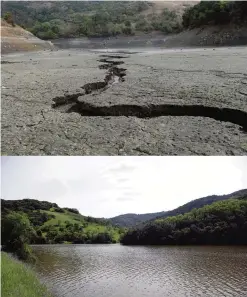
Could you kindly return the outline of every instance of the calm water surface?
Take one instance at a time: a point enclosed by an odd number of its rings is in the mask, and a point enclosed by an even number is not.
[[[154,247],[150,246],[140,247],[123,246],[116,244],[114,245],[42,245],[33,247],[35,253],[39,260],[36,268],[41,277],[54,294],[55,296],[74,297],[162,297],[170,296],[175,297],[185,296],[192,297],[196,296],[211,297],[224,296],[247,297],[247,247]]]

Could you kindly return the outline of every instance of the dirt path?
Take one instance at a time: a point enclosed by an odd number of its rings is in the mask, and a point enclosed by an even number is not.
[[[169,155],[247,155],[247,89],[246,48],[219,48],[215,49],[203,49],[169,50],[138,53],[105,54],[75,50],[71,51],[45,52],[7,56],[3,58],[2,73],[2,153],[10,155]]]

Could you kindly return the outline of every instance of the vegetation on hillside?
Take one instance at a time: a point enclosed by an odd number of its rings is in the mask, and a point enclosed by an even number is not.
[[[183,27],[188,28],[200,27],[204,25],[221,25],[233,23],[236,24],[240,24],[247,23],[247,1],[201,1],[201,2],[192,7],[186,9],[183,15]]]
[[[31,250],[28,244],[73,243],[117,243],[122,237],[122,243],[127,244],[222,244],[220,243],[237,244],[244,243],[243,239],[241,239],[242,229],[246,231],[247,221],[246,212],[247,194],[247,190],[241,190],[228,195],[218,196],[214,195],[194,200],[172,211],[139,215],[129,214],[116,217],[109,220],[105,219],[82,216],[77,209],[71,208],[61,208],[55,203],[30,199],[16,200],[1,200],[2,216],[1,220],[2,230],[2,250],[15,254],[19,259],[32,260]],[[141,225],[127,232],[125,228],[111,225],[118,222],[127,224],[134,221],[132,220],[137,220]],[[219,236],[219,232],[222,232],[223,236]]]
[[[244,197],[247,195],[247,189],[243,189],[226,195],[212,195],[200,198],[190,201],[187,203],[173,210],[165,212],[165,213],[160,215],[156,217],[156,219],[160,218],[164,218],[181,214],[184,214],[196,208],[200,208],[206,205],[209,205],[215,202],[220,201],[231,199],[236,199]]]
[[[233,23],[236,24],[242,24],[247,22],[247,2],[243,1],[202,1],[195,5],[188,5],[182,16],[174,10],[165,8],[159,13],[154,12],[146,13],[155,3],[143,1],[65,1],[61,2],[49,1],[43,3],[31,1],[2,1],[2,16],[11,24],[15,23],[25,28],[41,39],[69,38],[76,37],[108,37],[120,35],[133,35],[140,32],[147,33],[153,31],[158,31],[166,34],[179,32],[184,29],[204,26],[205,25],[216,25]]]
[[[129,227],[159,218],[164,218],[181,214],[188,212],[195,208],[199,208],[205,205],[209,205],[215,202],[232,198],[238,198],[247,195],[247,188],[227,195],[213,195],[193,200],[173,210],[169,211],[165,211],[156,213],[139,214],[125,214],[111,218],[110,220],[113,225],[125,227]]]
[[[31,250],[28,244],[31,238],[35,232],[30,223],[29,219],[23,214],[15,212],[10,212],[5,215],[2,215],[1,230],[1,239],[2,249],[7,252],[15,254],[19,259],[28,260],[32,260],[32,255]]]
[[[126,35],[132,35],[138,32],[150,32],[156,30],[165,33],[178,32],[181,28],[181,17],[177,15],[174,11],[165,8],[162,13],[152,13],[146,16],[140,13],[148,10],[153,4],[152,2],[140,1],[75,1],[55,2],[50,1],[46,3],[36,3],[24,1],[3,1],[2,8],[2,13],[12,14],[16,23],[26,28],[39,38],[44,39],[64,38],[85,36],[92,37],[105,37],[116,36],[121,34]]]
[[[15,200],[5,200],[1,199],[2,213],[2,245],[6,251],[13,252],[19,256],[17,249],[13,242],[17,241],[26,244],[65,243],[63,242],[78,243],[113,243],[118,242],[121,234],[125,231],[117,227],[113,227],[109,221],[105,219],[101,219],[83,216],[76,209],[66,208],[60,208],[57,204],[44,201],[39,201],[31,199]],[[22,229],[14,226],[19,226],[22,223]],[[20,258],[23,258],[21,254]]]
[[[231,199],[214,203],[192,211],[183,215],[179,215],[157,220],[149,223],[141,227],[128,231],[123,237],[121,241],[123,244],[130,245],[140,245],[144,244],[159,245],[183,245],[200,244],[209,245],[247,245],[247,196],[240,199]]]
[[[137,214],[132,213],[120,215],[112,218],[110,220],[113,225],[124,227],[128,227],[135,226],[135,225],[143,223],[143,222],[151,220],[156,218],[165,214],[165,212],[158,212],[156,213]]]
[[[16,296],[21,297],[49,297],[51,296],[48,292],[45,286],[41,284],[36,276],[32,270],[24,264],[13,258],[9,255],[4,252],[1,252],[1,295],[5,297],[12,297]]]
[[[13,19],[12,13],[8,12],[6,12],[3,17],[4,20],[9,24],[13,26],[15,26]]]

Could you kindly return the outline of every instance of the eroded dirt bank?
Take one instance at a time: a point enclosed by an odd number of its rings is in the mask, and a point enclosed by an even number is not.
[[[84,52],[77,50],[13,55],[4,57],[2,67],[2,154],[17,155],[170,155],[247,155],[247,93],[246,48],[223,48],[209,49],[196,49],[153,51],[138,53],[110,53]]]
[[[30,51],[49,50],[54,50],[55,48],[52,42],[42,40],[36,37],[30,32],[26,30],[25,30],[17,25],[13,26],[9,24],[5,21],[1,19],[1,24],[0,28],[1,32],[1,54],[6,54],[10,53]]]
[[[166,40],[164,46],[168,48],[181,47],[193,47],[210,46],[214,47],[219,46],[247,46],[247,26],[245,25],[240,27],[233,25],[219,25],[217,26],[203,26],[200,28],[196,28],[189,30],[182,31],[182,32],[173,36],[169,36]]]

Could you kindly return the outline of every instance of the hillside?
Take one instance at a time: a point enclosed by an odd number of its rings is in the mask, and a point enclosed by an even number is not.
[[[184,12],[182,17],[183,21],[182,20],[183,31],[176,35],[172,36],[166,40],[166,46],[169,47],[194,46],[228,46],[247,45],[247,1],[201,1],[192,7],[188,7]]]
[[[237,26],[233,24],[227,25],[206,25],[199,28],[195,28],[186,30],[175,35],[170,36],[166,40],[165,47],[169,48],[174,47],[188,47],[215,46],[213,47],[220,46],[239,46],[247,44],[247,25]]]
[[[156,218],[165,214],[165,212],[159,212],[155,213],[139,214],[137,214],[132,213],[120,215],[112,218],[110,220],[113,225],[124,227],[129,227],[134,226],[137,224],[143,223],[143,222],[151,220]]]
[[[232,199],[216,202],[191,211],[183,215],[179,215],[163,219],[159,219],[144,225],[145,226],[128,231],[123,237],[121,241],[123,244],[130,245],[151,245],[190,245],[194,244],[199,245],[247,245],[247,195],[246,195],[240,199]]]
[[[25,27],[41,39],[49,39],[87,36],[88,37],[108,37],[120,35],[128,35],[141,34],[156,31],[167,33],[180,31],[182,19],[182,15],[186,7],[196,4],[192,1],[161,2],[131,1],[76,1],[78,2],[68,1],[59,2],[53,1],[39,2],[31,1],[2,1],[2,17],[8,12],[11,13],[15,22],[20,25]]]
[[[48,49],[53,49],[54,47],[51,42],[47,42],[40,39],[35,36],[30,32],[24,29],[17,25],[12,26],[12,25],[8,23],[4,20],[1,20],[1,50],[2,54],[19,51],[32,51]]]
[[[155,218],[164,218],[172,216],[174,216],[187,213],[196,208],[200,208],[206,205],[209,205],[215,202],[230,199],[234,199],[243,197],[247,196],[247,189],[243,189],[226,195],[212,195],[205,197],[196,199],[189,202],[173,210],[165,212],[164,216],[163,214]]]
[[[170,216],[174,216],[179,214],[183,214],[190,211],[195,208],[199,208],[205,205],[209,205],[215,202],[232,198],[232,199],[241,197],[245,195],[247,195],[247,189],[242,189],[244,190],[237,191],[227,195],[222,195],[220,196],[214,195],[201,198],[191,201],[182,206],[170,211],[166,211],[156,213],[140,214],[125,214],[111,218],[110,221],[111,219],[112,224],[119,226],[130,227],[142,223],[146,221],[150,221],[159,218],[165,218]]]
[[[167,37],[164,47],[218,46],[247,45],[247,6],[245,1],[127,1],[61,1],[63,2],[51,1],[40,2],[32,1],[2,1],[2,18],[8,13],[10,13],[15,23],[21,26],[31,32],[37,37],[44,40],[49,40],[61,38],[96,37],[111,38],[115,38],[119,36],[145,36],[149,39],[149,34],[163,34]]]
[[[15,212],[22,214],[24,213],[28,218],[33,228],[33,235],[31,239],[31,243],[60,243],[64,242],[83,243],[107,243],[119,241],[120,234],[125,231],[115,227],[113,227],[108,220],[82,216],[76,209],[66,208],[60,208],[57,204],[44,201],[40,201],[31,199],[15,200],[5,200],[1,199],[2,219],[4,219],[9,214]]]

